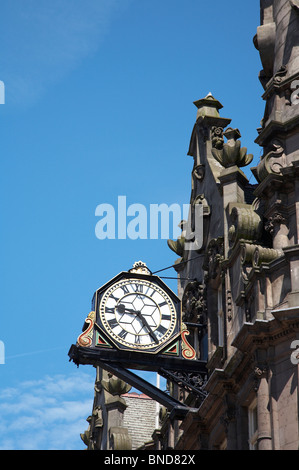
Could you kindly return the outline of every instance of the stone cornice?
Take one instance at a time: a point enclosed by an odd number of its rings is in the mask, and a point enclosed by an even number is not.
[[[266,142],[267,142],[271,139],[274,134],[277,139],[277,135],[283,135],[293,130],[299,126],[299,116],[296,116],[284,122],[273,120],[266,124],[266,126],[260,131],[259,135],[254,142],[261,146],[265,146]]]
[[[299,330],[299,307],[295,307],[293,308],[283,308],[271,311],[273,318],[269,320],[264,320],[256,319],[254,323],[245,322],[240,330],[232,342],[232,345],[242,352],[247,353],[251,351],[255,345],[268,347],[270,345],[274,345],[280,342],[284,338],[293,336],[295,331]]]

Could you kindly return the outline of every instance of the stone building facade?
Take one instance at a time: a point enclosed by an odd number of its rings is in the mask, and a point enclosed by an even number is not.
[[[204,449],[253,450],[299,450],[299,292],[299,0],[261,0],[261,23],[254,38],[254,44],[260,55],[262,69],[259,76],[264,92],[265,110],[256,139],[262,150],[262,156],[257,166],[251,169],[256,182],[251,185],[241,168],[251,164],[252,157],[241,144],[241,131],[230,127],[231,119],[220,116],[221,103],[210,94],[194,103],[197,108],[196,120],[192,131],[188,155],[193,159],[190,218],[193,231],[186,231],[182,222],[182,236],[176,241],[168,240],[169,247],[178,257],[174,264],[178,275],[178,294],[182,302],[183,321],[190,325],[190,342],[197,353],[197,358],[207,361],[208,379],[205,385],[205,398],[170,387],[172,393],[191,407],[183,421],[172,421],[168,413],[164,412],[161,427],[152,434],[151,449],[200,450]],[[120,448],[132,448],[122,416],[126,406],[121,395],[126,392],[126,385],[119,380],[114,391],[109,397],[103,384],[90,421],[94,436],[97,423],[101,425],[98,435],[103,448],[111,448],[112,441]],[[113,426],[109,428],[108,417],[95,415],[101,400],[115,413]],[[203,229],[202,240],[197,239],[198,214],[203,214]]]
[[[263,69],[259,75],[264,91],[265,111],[256,140],[263,150],[260,162],[251,170],[257,182],[251,185],[241,168],[251,163],[252,157],[240,143],[240,130],[229,127],[230,120],[220,116],[221,105],[211,94],[194,103],[198,109],[188,154],[194,159],[191,194],[192,220],[196,225],[196,204],[203,204],[203,243],[198,250],[190,251],[180,247],[189,242],[183,233],[179,244],[169,240],[169,247],[181,257],[177,261],[179,293],[182,300],[184,320],[193,323],[193,345],[197,348],[199,357],[206,358],[209,377],[205,387],[208,394],[204,401],[198,402],[196,397],[188,396],[188,402],[198,410],[190,412],[178,427],[174,449],[223,449],[296,450],[299,445],[299,389],[298,385],[299,341],[299,94],[299,2],[295,0],[261,0],[261,22],[253,42],[259,52]],[[164,427],[164,436],[175,432],[172,423]],[[204,326],[197,329],[196,322]]]

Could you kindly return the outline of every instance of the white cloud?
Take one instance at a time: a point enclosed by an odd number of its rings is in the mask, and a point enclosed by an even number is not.
[[[131,0],[50,0],[29,0],[25,2],[21,0],[2,0],[0,27],[1,57],[0,61],[1,77],[6,86],[6,102],[23,103],[30,103],[36,100],[50,84],[61,79],[80,64],[85,57],[95,52],[109,29],[112,14],[124,7]]]
[[[79,370],[74,373],[67,375],[46,376],[38,380],[20,382],[16,388],[9,387],[0,391],[0,450],[42,450],[55,449],[59,450],[84,449],[84,445],[80,438],[80,434],[86,430],[88,425],[86,421],[92,410],[95,375]]]

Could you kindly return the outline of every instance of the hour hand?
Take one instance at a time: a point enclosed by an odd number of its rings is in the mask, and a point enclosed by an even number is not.
[[[133,309],[131,309],[127,308],[124,304],[119,304],[117,307],[117,311],[122,314],[127,313],[132,313],[136,314],[139,313],[139,312]]]

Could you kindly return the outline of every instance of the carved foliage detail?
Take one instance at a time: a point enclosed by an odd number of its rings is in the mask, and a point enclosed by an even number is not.
[[[239,129],[228,128],[221,134],[221,128],[214,127],[212,130],[212,153],[214,157],[220,164],[226,168],[236,165],[239,167],[242,167],[250,164],[253,158],[253,155],[247,153],[247,148],[245,147],[241,148],[241,143],[239,139],[241,136]],[[222,135],[227,138],[227,142],[225,144]]]
[[[221,263],[224,259],[224,241],[222,237],[220,237],[210,241],[206,251],[203,265],[203,269],[208,272],[208,278],[215,279],[219,273],[219,268]]]
[[[182,301],[183,321],[204,323],[206,315],[206,288],[197,281],[193,281],[188,283],[184,291]]]

